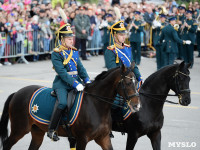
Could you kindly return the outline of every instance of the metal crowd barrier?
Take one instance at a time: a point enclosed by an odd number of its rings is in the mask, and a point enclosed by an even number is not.
[[[27,64],[30,63],[26,60],[25,56],[35,55],[36,56],[38,55],[51,53],[55,47],[55,37],[52,38],[54,39],[45,38],[44,35],[41,34],[41,31],[34,31],[30,30],[32,31],[25,31],[21,34],[23,35],[23,39],[20,41],[12,34],[7,34],[3,32],[0,32],[2,39],[2,44],[0,47],[0,59],[11,58],[18,58],[17,62],[23,62]],[[101,47],[97,48],[89,48],[85,49],[88,51],[93,50],[99,50],[103,48]]]

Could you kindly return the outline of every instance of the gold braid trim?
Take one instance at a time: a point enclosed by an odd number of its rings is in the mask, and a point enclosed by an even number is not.
[[[76,67],[77,65],[76,61],[72,58],[73,54],[73,52],[72,47],[69,55],[68,55],[69,54],[64,51],[67,49],[67,48],[61,45],[60,49],[62,52],[64,56],[64,60],[63,65],[67,65],[71,59],[73,59],[71,60],[75,63]],[[66,59],[66,54],[68,57]]]

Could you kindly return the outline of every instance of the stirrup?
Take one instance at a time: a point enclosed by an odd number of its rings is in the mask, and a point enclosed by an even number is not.
[[[47,136],[53,141],[57,141],[61,139],[59,138],[56,131],[54,130],[50,130],[47,132]]]

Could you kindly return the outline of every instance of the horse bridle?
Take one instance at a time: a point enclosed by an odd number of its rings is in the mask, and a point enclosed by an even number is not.
[[[138,94],[137,89],[135,93],[136,94],[128,95],[126,88],[126,86],[124,84],[124,79],[127,78],[133,80],[133,78],[126,76],[132,71],[131,68],[128,68],[126,72],[125,73],[121,73],[122,75],[121,74],[121,79],[118,83],[117,88],[118,89],[120,85],[121,85],[124,95],[124,96],[123,100],[125,98],[126,103],[129,105],[130,105],[131,99],[131,98],[135,97],[139,97],[139,92]]]
[[[189,75],[182,72],[178,70],[174,73],[176,74],[172,77],[176,80],[175,81],[176,95],[174,96],[178,96],[179,100],[179,104],[182,99],[182,94],[185,93],[189,93],[192,91],[189,89],[180,89],[178,78],[180,74],[181,75],[189,77]]]
[[[174,75],[172,75],[175,80],[175,87],[176,91],[175,93],[177,94],[155,94],[144,92],[143,93],[140,89],[139,94],[140,94],[144,95],[153,99],[158,100],[163,102],[164,101],[154,97],[152,96],[178,96],[179,100],[179,103],[173,102],[169,100],[165,100],[164,102],[167,102],[173,104],[180,104],[180,103],[182,99],[182,94],[185,93],[189,93],[192,91],[189,89],[180,89],[178,78],[180,74],[185,76],[189,77],[189,75],[182,72],[178,70],[177,70]]]
[[[123,101],[123,104],[117,104],[107,101],[110,100],[114,100],[111,98],[105,97],[90,93],[89,93],[85,91],[83,92],[87,94],[95,97],[102,101],[118,107],[123,108],[124,108],[124,103],[126,102],[128,105],[129,107],[131,100],[131,98],[136,96],[139,97],[139,94],[136,90],[136,93],[131,95],[128,95],[126,88],[124,84],[124,79],[127,78],[132,79],[130,80],[134,79],[127,76],[132,70],[130,69],[132,68],[126,68],[128,69],[125,73],[121,73],[121,79],[118,83],[116,90],[116,92],[121,84],[124,95],[124,99],[122,96],[117,96],[116,95],[117,99],[115,97],[114,102],[115,100],[118,101]]]

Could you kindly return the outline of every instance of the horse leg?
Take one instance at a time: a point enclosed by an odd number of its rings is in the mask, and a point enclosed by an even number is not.
[[[132,134],[128,134],[126,146],[126,150],[133,150],[135,146],[135,145],[137,142],[138,138],[133,135],[135,134],[130,133]]]
[[[108,135],[104,137],[102,136],[99,138],[95,139],[95,142],[99,145],[100,145],[103,150],[113,150],[113,149],[110,138],[109,133]]]
[[[76,139],[74,138],[68,138],[68,140],[70,144],[70,150],[76,150]]]
[[[76,140],[77,142],[76,146],[76,150],[85,150],[87,144],[87,140],[84,138],[80,138]]]
[[[8,138],[3,144],[3,150],[10,150],[14,144],[16,144],[18,141],[19,140],[26,134],[29,132],[27,131],[23,131],[19,129],[16,129],[12,130],[14,128],[11,128],[11,132],[10,136]]]
[[[40,129],[40,128],[35,125],[33,125],[31,130],[32,138],[31,143],[28,150],[38,150],[41,145],[42,144],[45,132]]]
[[[153,149],[154,150],[161,150],[161,132],[159,129],[158,131],[147,134],[147,135],[151,141],[151,142]]]

